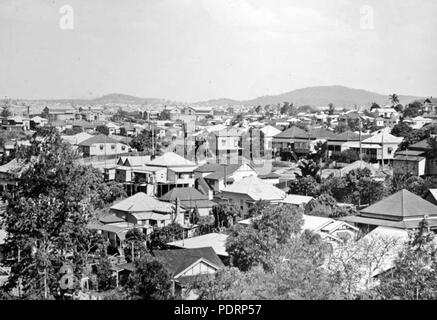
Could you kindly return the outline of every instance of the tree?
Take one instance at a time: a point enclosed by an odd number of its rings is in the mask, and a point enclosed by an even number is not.
[[[221,203],[212,207],[212,214],[214,218],[214,227],[219,229],[224,227],[225,228],[231,227],[235,222],[237,218],[242,216],[242,212],[236,205],[229,203]]]
[[[370,110],[370,112],[373,112],[374,109],[379,109],[381,108],[380,105],[375,102],[374,101],[371,105]]]
[[[423,105],[422,104],[420,101],[415,101],[406,105],[403,111],[403,116],[404,118],[411,117],[411,118],[419,116],[422,112]]]
[[[96,200],[96,208],[102,208],[110,204],[119,199],[126,198],[127,194],[125,188],[123,184],[115,181],[103,182],[103,181],[97,186],[98,197]]]
[[[258,114],[260,114],[261,113],[263,109],[261,105],[259,105],[255,108],[255,112]]]
[[[433,241],[433,234],[429,229],[429,224],[425,218],[420,224],[419,229],[415,235],[411,235],[407,244],[396,259],[394,268],[382,275],[380,279],[380,284],[374,289],[376,298],[381,299],[423,300],[430,299],[435,300],[437,297],[437,280],[435,276],[435,272],[437,265],[436,255],[437,251],[436,247]]]
[[[318,141],[315,146],[315,150],[316,152],[315,156],[315,160],[319,162],[319,167],[322,166],[320,165],[322,161],[326,161],[327,158],[328,148],[327,142]]]
[[[125,127],[121,127],[120,130],[120,135],[123,136],[127,136],[127,131]]]
[[[171,110],[165,109],[159,114],[158,118],[159,120],[164,121],[170,120],[171,116],[170,111]]]
[[[175,241],[182,240],[184,236],[184,230],[182,226],[177,223],[173,223],[166,226],[159,228],[154,229],[150,236],[150,246],[149,246],[151,250],[161,250],[167,247],[167,243]]]
[[[293,236],[288,244],[270,252],[271,270],[266,270],[260,266],[255,266],[245,272],[235,268],[226,268],[213,275],[202,277],[193,283],[191,289],[199,295],[199,299],[210,299],[214,300],[231,299],[258,299],[265,300],[269,299],[282,300],[288,299],[292,300],[297,299],[342,299],[341,288],[326,271],[323,264],[330,250],[330,246],[323,242],[319,236],[309,232],[305,232],[300,236]]]
[[[109,135],[109,128],[107,126],[103,125],[98,125],[100,126],[97,126],[95,130],[101,134],[105,135]]]
[[[310,176],[314,178],[316,178],[320,169],[319,165],[317,165],[314,161],[310,160],[302,159],[299,164],[298,167],[300,169],[301,173],[295,173],[295,174],[298,179],[304,177]]]
[[[391,134],[398,137],[405,137],[409,136],[413,129],[407,124],[405,122],[401,122],[397,124],[392,128]]]
[[[126,233],[124,244],[124,253],[125,257],[128,262],[132,262],[139,259],[148,253],[146,244],[147,242],[147,237],[141,229],[133,228]]]
[[[110,262],[106,254],[101,254],[100,256],[99,254],[98,262],[96,266],[97,285],[99,290],[102,291],[106,291],[110,289],[111,289],[112,285],[113,273]]]
[[[394,106],[399,103],[399,97],[398,95],[393,93],[394,94],[389,95],[389,99],[393,106]]]
[[[22,297],[52,297],[61,298],[58,291],[59,269],[67,260],[67,255],[71,255],[68,261],[72,264],[76,278],[80,278],[89,252],[94,246],[90,241],[92,233],[86,226],[92,215],[92,211],[98,198],[97,187],[102,180],[101,175],[96,169],[80,165],[77,161],[78,155],[67,143],[63,142],[55,128],[39,128],[32,138],[30,146],[19,150],[17,157],[23,164],[23,171],[17,182],[17,186],[10,192],[5,195],[8,205],[6,212],[1,214],[8,234],[5,251],[7,258],[6,263],[11,269],[11,274],[5,287],[6,291],[16,288],[20,282],[22,288],[21,293]]]
[[[398,104],[395,105],[394,108],[396,112],[403,112],[404,107],[403,106],[403,105],[398,103]]]
[[[262,200],[257,200],[248,210],[247,215],[244,216],[244,218],[248,218],[257,217],[261,215],[262,213],[270,204],[269,202],[261,199]]]
[[[125,286],[129,293],[132,299],[149,300],[165,300],[173,298],[172,297],[171,287],[172,288],[171,276],[160,261],[152,256],[147,254],[134,262],[135,270],[130,274]]]
[[[309,196],[318,196],[319,192],[319,185],[313,176],[307,176],[301,178],[295,179],[288,182],[288,188],[289,186],[288,194],[293,194]]]
[[[153,148],[153,140],[157,141],[156,140],[156,133],[154,137],[153,136],[153,131],[145,130],[141,132],[131,140],[130,145],[131,147],[136,149],[139,151],[151,151]],[[160,148],[160,144],[156,143],[155,144],[156,148],[155,152],[158,152]]]
[[[261,215],[254,219],[248,227],[237,225],[231,229],[231,232],[226,242],[226,250],[231,258],[231,263],[242,271],[246,271],[255,266],[260,265],[267,270],[272,268],[271,261],[268,259],[272,252],[280,246],[285,245],[291,240],[292,236],[299,233],[303,224],[303,217],[301,211],[291,206],[287,205],[273,206],[271,205],[262,210]]]
[[[6,118],[12,115],[12,113],[11,112],[8,104],[6,104],[2,106],[1,117]]]
[[[335,111],[335,107],[334,107],[333,103],[329,103],[328,106],[329,107],[328,112],[329,115],[333,115]]]

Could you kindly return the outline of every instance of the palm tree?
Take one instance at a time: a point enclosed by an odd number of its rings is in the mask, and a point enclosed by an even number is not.
[[[393,105],[397,105],[399,102],[399,96],[397,94],[393,93],[394,94],[389,95],[389,98],[392,104]]]

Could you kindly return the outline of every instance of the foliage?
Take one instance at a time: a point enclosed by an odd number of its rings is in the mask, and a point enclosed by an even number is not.
[[[416,234],[411,236],[406,247],[401,252],[395,261],[395,265],[393,269],[387,272],[380,277],[380,284],[374,290],[376,299],[386,299],[419,300],[430,299],[435,300],[437,297],[437,279],[435,275],[437,264],[436,254],[437,250],[433,240],[433,234],[429,229],[429,223],[424,219],[421,223],[419,229]]]
[[[182,240],[184,236],[184,230],[182,226],[177,223],[173,223],[166,226],[154,229],[150,236],[150,250],[160,250],[166,248],[167,243],[175,241]]]
[[[314,178],[318,177],[318,173],[320,169],[320,166],[312,160],[310,160],[302,159],[298,165],[298,169],[299,168],[301,172],[299,173],[295,173],[295,174],[298,180],[299,179],[305,177],[310,176]]]
[[[90,251],[94,247],[92,233],[86,226],[92,215],[92,210],[98,197],[97,186],[101,181],[101,174],[92,168],[82,166],[77,163],[77,153],[66,143],[61,140],[59,133],[53,128],[39,128],[31,140],[31,146],[19,150],[18,157],[23,163],[23,171],[18,180],[17,185],[11,192],[6,194],[8,205],[6,212],[2,214],[8,236],[6,240],[6,255],[9,259],[5,262],[11,267],[11,274],[6,285],[6,291],[11,290],[21,283],[23,297],[47,296],[60,297],[58,293],[59,268],[67,259],[66,254],[70,255],[69,261],[74,267],[74,274],[79,278]]]
[[[158,119],[162,121],[170,120],[171,116],[170,111],[171,110],[165,109],[160,113],[159,112]]]
[[[153,148],[153,140],[155,140],[155,145],[156,149],[155,152],[159,152],[160,146],[156,141],[156,133],[154,137],[153,136],[153,130],[143,130],[141,133],[136,136],[131,140],[130,145],[131,147],[136,149],[139,151],[151,151]]]
[[[333,281],[323,267],[324,258],[330,250],[329,246],[324,243],[319,236],[305,231],[301,237],[293,237],[287,245],[273,251],[269,257],[271,261],[271,270],[266,270],[260,266],[256,266],[246,271],[242,271],[236,268],[226,268],[213,275],[199,278],[190,288],[199,295],[199,299],[221,300],[226,299],[277,299],[283,300],[306,299],[339,299],[339,285]]]
[[[198,227],[196,231],[196,235],[202,235],[214,232],[214,217],[211,215],[207,215],[209,216],[200,216],[199,219],[197,223]]]
[[[101,134],[105,135],[109,135],[110,131],[109,133],[109,128],[107,126],[103,125],[98,125],[100,126],[97,126],[95,130]]]
[[[127,131],[125,127],[121,127],[120,130],[120,135],[123,136],[127,136]]]
[[[230,203],[221,203],[212,207],[212,214],[214,218],[214,228],[227,228],[232,226],[236,222],[237,218],[242,216],[242,213],[239,207],[234,204]]]
[[[112,275],[113,273],[111,269],[111,265],[109,260],[106,254],[101,254],[99,257],[98,262],[96,266],[96,272],[98,289],[101,291],[106,291],[112,288]]]
[[[135,270],[130,275],[125,286],[128,291],[130,296],[132,299],[147,300],[164,300],[172,298],[172,294],[171,290],[172,286],[171,276],[159,260],[148,254],[143,256],[138,260],[135,261]]]
[[[391,132],[392,135],[399,137],[405,137],[409,136],[413,129],[407,124],[404,122],[400,122],[394,126]]]
[[[422,114],[422,110],[423,106],[421,102],[417,101],[415,101],[411,103],[407,105],[406,105],[403,111],[403,117],[406,118],[408,117],[413,118],[418,116]]]
[[[307,176],[305,177],[289,181],[288,184],[289,187],[288,194],[295,194],[299,195],[312,196],[314,197],[319,195],[319,185],[316,180],[316,179],[311,176]]]
[[[425,197],[428,191],[432,186],[431,182],[428,178],[424,179],[410,174],[400,175],[395,175],[388,181],[391,193],[395,193],[401,190],[405,189],[421,197]]]
[[[142,230],[135,228],[129,230],[126,234],[124,244],[124,254],[126,261],[131,262],[137,260],[143,256],[147,253],[147,247],[146,245],[147,241],[147,237]]]
[[[328,112],[329,115],[333,115],[335,111],[335,107],[334,107],[333,103],[329,103],[328,106],[329,107]]]
[[[299,233],[303,224],[303,217],[301,211],[289,205],[271,205],[262,210],[261,215],[254,219],[248,227],[239,225],[232,228],[229,236],[226,242],[226,249],[231,259],[231,263],[242,271],[246,271],[257,265],[261,265],[264,269],[268,270],[272,268],[271,262],[269,259],[271,252],[283,245],[288,244],[292,236]]]
[[[393,93],[394,94],[389,95],[389,99],[393,106],[399,103],[399,97],[398,95]]]
[[[249,209],[247,213],[248,214],[244,216],[245,219],[248,218],[256,217],[261,215],[264,210],[270,205],[268,201],[264,200],[261,199],[261,200],[256,201]]]
[[[12,113],[11,112],[8,104],[6,104],[2,106],[2,110],[0,114],[1,117],[6,118],[12,115]]]
[[[97,188],[98,196],[98,200],[96,200],[98,208],[102,208],[109,204],[111,204],[118,199],[127,197],[127,194],[123,184],[115,181],[104,182],[102,181]]]

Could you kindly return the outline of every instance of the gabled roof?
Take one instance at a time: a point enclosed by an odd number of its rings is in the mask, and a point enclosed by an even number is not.
[[[93,136],[85,132],[81,132],[74,135],[65,135],[61,136],[61,138],[71,144],[76,145],[80,144],[85,141],[93,137]]]
[[[208,175],[204,177],[205,179],[214,180],[219,180],[224,179],[225,175],[225,171],[226,173],[226,177],[230,176],[242,166],[242,164],[230,164],[225,166],[219,165],[215,171]]]
[[[169,273],[176,276],[188,268],[201,259],[206,262],[211,264],[218,268],[223,268],[224,264],[217,255],[212,247],[199,247],[201,248],[184,249],[162,250],[157,250],[153,251],[153,255],[160,260]]]
[[[152,212],[169,213],[173,212],[174,205],[170,203],[161,201],[142,192],[139,192],[134,195],[123,200],[117,203],[110,208],[111,210],[122,211],[131,213],[146,212]]]
[[[330,141],[359,141],[360,139],[360,135],[357,133],[350,131],[345,131],[345,132],[338,134],[333,134],[327,139]],[[369,137],[368,135],[361,135],[361,138],[362,140]]]
[[[189,238],[182,240],[166,243],[172,246],[183,248],[193,248],[212,247],[217,255],[228,256],[225,245],[228,235],[220,233],[211,233],[203,235]]]
[[[368,214],[395,217],[402,220],[409,217],[428,216],[437,216],[437,206],[436,206],[420,197],[404,189],[362,210],[359,215]]]
[[[297,205],[306,204],[315,198],[311,197],[312,196],[305,196],[293,194],[288,194],[285,199],[282,200],[283,203],[285,203]]]
[[[431,147],[428,142],[428,139],[425,139],[409,146],[408,148],[412,149],[427,150],[431,150]]]
[[[294,138],[299,136],[303,136],[307,135],[307,132],[299,127],[293,126],[274,136],[276,138],[288,138],[286,139]]]
[[[257,177],[253,176],[248,176],[239,181],[227,186],[223,191],[223,193],[228,192],[232,193],[245,194],[254,200],[280,200],[284,199],[286,195],[285,192],[277,188],[271,184]]]
[[[120,143],[125,144],[108,136],[104,135],[95,135],[97,136],[92,136],[92,137],[85,140],[80,143],[79,142],[79,146],[90,146],[94,144],[103,144],[108,143],[115,144]]]
[[[404,137],[397,137],[390,134],[387,132],[383,131],[381,132],[376,134],[362,141],[362,143],[373,143],[377,144],[384,143],[390,143],[399,144],[403,141]]]
[[[143,166],[147,163],[146,162],[150,161],[150,156],[128,156],[130,157],[125,157],[123,164],[125,166],[134,167]]]
[[[185,187],[183,188],[174,188],[162,196],[160,198],[161,201],[165,201],[170,202],[176,201],[177,197],[181,201],[188,201],[193,200],[191,201],[200,200],[207,200],[209,199],[207,195],[202,194],[201,192],[194,188],[190,187]]]
[[[190,161],[175,153],[171,152],[166,152],[162,155],[157,157],[153,160],[147,163],[147,166],[172,167],[183,166],[196,166],[195,162]]]
[[[264,126],[261,130],[265,136],[270,137],[272,137],[276,135],[281,133],[282,132],[278,129],[270,125]]]

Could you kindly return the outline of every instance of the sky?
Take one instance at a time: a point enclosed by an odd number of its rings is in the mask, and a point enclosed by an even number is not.
[[[90,98],[112,93],[118,93],[188,102],[219,98],[250,99],[264,95],[278,94],[305,87],[325,85],[340,85],[387,94],[392,93],[422,96],[437,96],[437,0],[175,0],[62,0],[0,0],[0,97],[35,99]],[[71,16],[59,9],[66,5],[73,9],[73,29],[64,29],[59,25]]]

